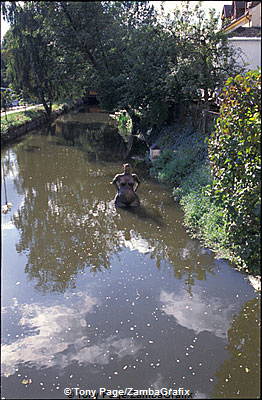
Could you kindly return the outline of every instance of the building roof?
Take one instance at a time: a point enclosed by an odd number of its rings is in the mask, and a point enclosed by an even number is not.
[[[261,2],[259,1],[250,1],[252,2],[247,2],[247,8],[252,8],[256,6]]]
[[[261,28],[259,27],[240,27],[236,29],[228,34],[227,37],[261,37]]]
[[[232,15],[233,8],[232,10],[232,5],[224,5],[222,13],[222,18],[230,18]]]
[[[225,5],[223,6],[222,15],[222,19],[234,17],[235,19],[241,10],[242,10],[243,14],[244,14],[246,10],[250,9],[256,6],[261,2],[259,1],[252,1],[248,2],[244,1],[232,1],[232,4],[230,5]]]
[[[240,9],[245,8],[245,3],[247,2],[243,1],[233,1],[234,4],[235,2],[236,8],[242,8]]]

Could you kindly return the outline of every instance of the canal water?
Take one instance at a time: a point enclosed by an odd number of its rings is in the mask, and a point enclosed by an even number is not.
[[[226,261],[217,258],[197,241],[190,238],[183,225],[181,211],[172,198],[169,190],[137,171],[142,182],[138,190],[142,207],[131,211],[115,209],[113,202],[115,191],[110,182],[116,173],[121,172],[121,163],[92,159],[79,147],[70,145],[60,136],[47,136],[39,131],[2,151],[2,179],[5,178],[7,198],[13,205],[8,214],[2,214],[2,351],[1,355],[2,399],[54,399],[81,398],[79,390],[119,389],[152,390],[189,390],[194,399],[215,398],[259,398],[259,296],[250,283],[247,275],[238,272]],[[4,187],[2,183],[2,205],[5,201]]]

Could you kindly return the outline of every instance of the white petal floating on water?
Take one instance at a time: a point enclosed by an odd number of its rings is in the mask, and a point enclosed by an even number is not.
[[[257,291],[261,291],[261,277],[259,276],[253,276],[249,275],[248,278],[251,284],[254,288]]]
[[[32,383],[32,379],[28,378],[30,379],[23,379],[21,382],[21,384],[27,385]]]
[[[9,209],[7,205],[3,205],[5,206],[2,206],[2,213],[6,214],[7,213]]]

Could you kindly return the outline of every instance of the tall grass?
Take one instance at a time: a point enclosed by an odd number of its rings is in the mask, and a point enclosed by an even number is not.
[[[213,250],[220,256],[231,260],[237,263],[237,259],[233,258],[230,248],[233,245],[229,242],[227,226],[227,215],[225,210],[222,206],[215,203],[209,193],[212,185],[212,177],[207,155],[207,144],[205,138],[200,134],[196,132],[192,132],[189,134],[185,132],[171,144],[169,140],[169,149],[163,151],[159,158],[155,160],[150,171],[151,175],[170,186],[175,200],[180,203],[184,212],[184,223],[191,235],[201,240],[207,246]],[[162,143],[170,139],[161,137]]]
[[[209,190],[212,180],[209,165],[206,163],[196,167],[192,173],[185,177],[180,187],[173,190],[173,194],[175,199],[179,200],[185,214],[184,221],[186,226],[189,227],[193,235],[203,240],[205,244],[210,247],[221,255],[229,257],[228,247],[227,222],[226,214],[224,209],[213,202],[211,197],[209,195]]]

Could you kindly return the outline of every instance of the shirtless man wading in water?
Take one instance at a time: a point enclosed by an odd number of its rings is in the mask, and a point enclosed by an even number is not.
[[[129,206],[134,207],[141,205],[137,194],[135,193],[140,183],[140,181],[136,174],[131,174],[131,168],[130,164],[123,164],[124,170],[123,174],[117,174],[111,183],[116,186],[118,192],[115,198],[115,203],[116,207],[125,207]]]

